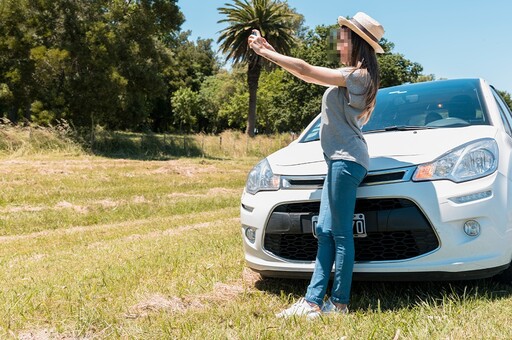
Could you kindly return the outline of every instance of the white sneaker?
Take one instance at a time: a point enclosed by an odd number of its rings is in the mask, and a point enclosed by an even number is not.
[[[305,316],[309,319],[314,319],[320,316],[321,312],[313,307],[303,298],[301,298],[289,308],[277,314],[276,313],[276,317],[281,318],[287,318],[293,316]]]
[[[348,307],[345,307],[342,309],[338,307],[332,302],[330,298],[324,303],[324,304],[322,307],[322,313],[327,314],[331,314],[335,313],[346,314],[349,312]]]

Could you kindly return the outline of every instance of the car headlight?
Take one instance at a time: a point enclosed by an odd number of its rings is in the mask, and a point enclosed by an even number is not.
[[[246,191],[251,194],[255,194],[259,191],[272,190],[279,190],[280,176],[274,175],[268,162],[266,158],[261,161],[249,172],[246,185]]]
[[[487,138],[471,142],[454,149],[432,162],[424,164],[418,166],[413,176],[413,181],[425,181],[447,179],[457,183],[471,180],[483,177],[493,173],[497,169],[498,163],[498,155],[499,155],[497,143],[494,139]]]

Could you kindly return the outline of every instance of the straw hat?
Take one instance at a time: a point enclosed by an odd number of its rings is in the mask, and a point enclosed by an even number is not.
[[[366,14],[362,12],[357,12],[353,18],[347,19],[343,16],[338,17],[338,24],[341,26],[345,26],[349,28],[357,34],[367,42],[373,47],[376,53],[384,53],[384,51],[379,44],[380,40],[384,34],[384,29],[380,23]]]

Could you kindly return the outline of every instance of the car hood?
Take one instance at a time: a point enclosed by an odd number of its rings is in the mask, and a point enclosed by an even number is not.
[[[471,126],[469,127],[432,129],[428,130],[398,131],[391,131],[365,134],[370,156],[370,162],[369,171],[376,171],[410,166],[432,161],[450,150],[473,140],[484,138],[494,138],[496,134],[496,128],[489,126]],[[284,175],[318,175],[326,173],[326,166],[319,140],[305,143],[293,143],[269,156],[268,159],[274,173]]]

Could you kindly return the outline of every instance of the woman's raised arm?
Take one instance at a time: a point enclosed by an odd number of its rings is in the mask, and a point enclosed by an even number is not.
[[[256,35],[251,35],[248,40],[250,48],[259,55],[281,67],[295,76],[307,82],[327,86],[346,86],[346,80],[342,73],[338,70],[324,67],[316,66],[310,64],[301,59],[287,56],[279,53],[263,38],[257,30],[253,30]]]

